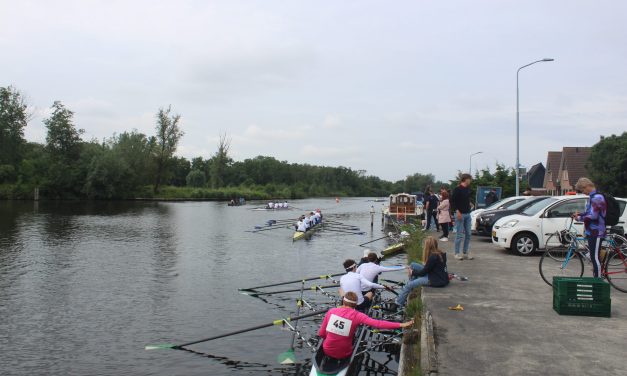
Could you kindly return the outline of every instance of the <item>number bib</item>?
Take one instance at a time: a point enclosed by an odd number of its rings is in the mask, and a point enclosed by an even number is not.
[[[350,330],[353,322],[349,319],[345,318],[332,314],[329,319],[326,329],[327,332],[333,333],[342,336],[348,337],[350,334]]]

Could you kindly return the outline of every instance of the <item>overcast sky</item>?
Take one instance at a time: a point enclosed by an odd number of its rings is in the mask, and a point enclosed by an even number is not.
[[[556,61],[536,64],[520,72],[521,165],[545,163],[547,151],[569,146],[591,146],[602,136],[627,130],[627,2],[614,0],[436,1],[155,1],[52,1],[0,0],[0,86],[13,85],[25,94],[35,114],[26,131],[27,140],[44,142],[46,130],[42,122],[54,100],[60,100],[75,113],[76,126],[85,129],[85,139],[110,137],[113,133],[136,129],[152,136],[157,108],[171,104],[182,117],[183,138],[177,153],[188,158],[214,154],[219,133],[226,132],[232,139],[232,158],[239,160],[264,154],[292,162],[351,167],[394,181],[416,172],[431,173],[443,181],[468,168],[470,153],[483,151],[473,158],[473,168],[515,163],[516,69],[546,56]]]

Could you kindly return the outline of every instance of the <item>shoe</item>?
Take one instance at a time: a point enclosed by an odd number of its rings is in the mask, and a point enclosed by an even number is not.
[[[458,260],[462,260],[464,258],[459,254],[455,254],[454,258]]]
[[[475,259],[474,258],[472,255],[468,254],[464,254],[464,259],[471,260]]]
[[[448,238],[446,237],[442,237],[441,236],[440,241],[445,242],[449,241],[448,240]]]

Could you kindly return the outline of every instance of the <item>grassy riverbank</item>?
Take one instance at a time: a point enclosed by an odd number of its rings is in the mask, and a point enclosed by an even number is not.
[[[409,375],[416,376],[421,375],[420,360],[421,355],[420,350],[420,329],[422,325],[422,315],[423,311],[421,295],[421,289],[414,289],[409,296],[406,308],[406,315],[407,319],[413,318],[415,322],[414,328],[419,329],[404,336],[403,341],[405,348],[405,358],[403,359],[405,366],[404,375]],[[403,230],[408,231],[411,235],[405,242],[405,250],[407,254],[407,263],[416,262],[422,262],[423,248],[423,242],[426,235],[421,229],[413,226],[405,226]]]

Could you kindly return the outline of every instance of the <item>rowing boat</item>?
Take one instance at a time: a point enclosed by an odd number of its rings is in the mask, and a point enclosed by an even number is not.
[[[403,250],[405,245],[403,242],[399,242],[391,245],[384,249],[381,253],[385,256],[390,256]]]
[[[361,368],[363,355],[367,346],[366,347],[367,338],[371,331],[370,327],[362,324],[355,333],[353,340],[353,351],[350,357],[345,359],[335,359],[325,355],[323,349],[322,344],[325,340],[321,340],[312,360],[312,366],[309,376],[340,376],[357,375]],[[369,316],[371,316],[373,306],[380,304],[381,298],[380,293],[376,292],[374,296],[373,301],[366,313]]]
[[[322,228],[322,222],[321,222],[308,229],[307,231],[303,232],[299,231],[295,231],[293,235],[293,241],[295,241],[307,238],[311,236],[313,232],[317,231],[318,229]]]

